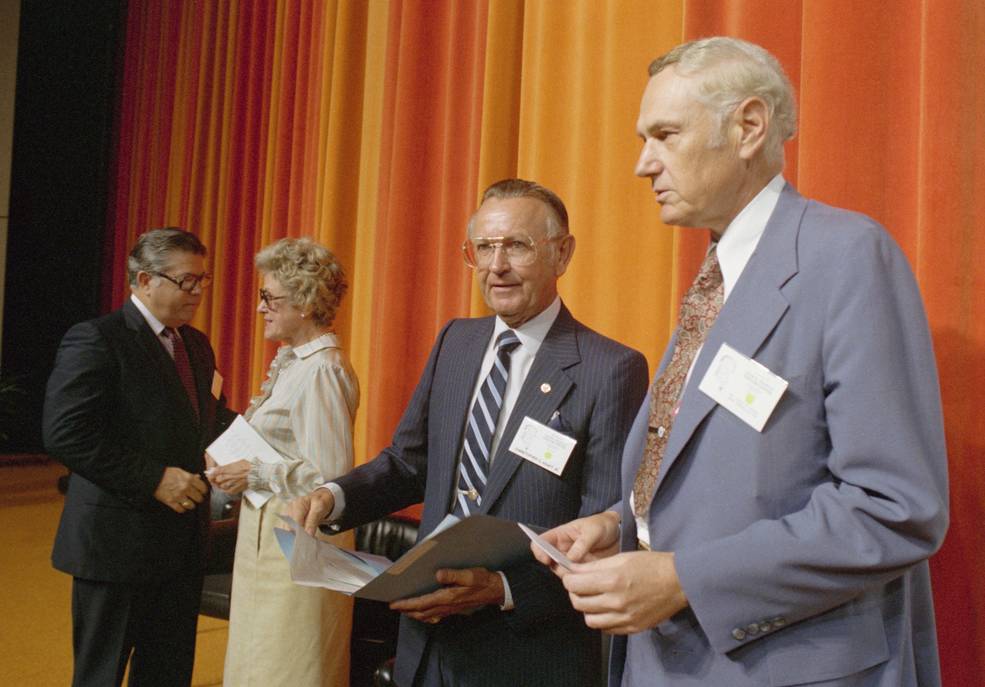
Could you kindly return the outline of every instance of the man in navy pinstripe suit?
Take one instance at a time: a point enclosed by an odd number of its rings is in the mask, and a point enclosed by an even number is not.
[[[547,528],[604,509],[618,498],[620,454],[634,414],[647,389],[647,363],[641,354],[599,335],[576,321],[557,297],[557,280],[566,270],[575,248],[563,203],[552,191],[531,182],[511,178],[490,186],[471,222],[463,250],[496,317],[452,320],[442,330],[391,444],[370,462],[292,504],[291,514],[311,532],[327,519],[334,530],[346,530],[423,500],[421,536],[428,534],[449,512],[479,512]],[[440,590],[391,605],[403,613],[394,675],[399,685],[592,685],[600,680],[600,639],[573,611],[561,585],[547,569],[532,562],[499,571],[480,569],[439,571]],[[508,450],[525,417],[568,435],[577,441],[559,476]],[[491,430],[491,445],[482,449],[491,458],[479,466],[484,484],[477,491],[460,471],[473,454],[465,426],[484,416]],[[498,359],[506,382],[478,416],[473,406]],[[496,342],[505,331],[515,347],[507,353],[497,351]]]

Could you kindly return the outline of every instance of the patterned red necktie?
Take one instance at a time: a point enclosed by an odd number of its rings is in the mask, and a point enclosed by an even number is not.
[[[660,465],[676,414],[686,378],[695,356],[718,315],[723,303],[723,279],[717,256],[717,244],[711,247],[691,287],[685,295],[680,308],[678,333],[672,358],[662,374],[652,385],[648,433],[645,450],[633,487],[634,513],[639,517],[645,517],[653,497]]]
[[[180,334],[174,328],[165,328],[165,332],[172,344],[173,357],[179,377],[193,407],[196,417],[199,417],[199,408],[196,385],[188,354]]]

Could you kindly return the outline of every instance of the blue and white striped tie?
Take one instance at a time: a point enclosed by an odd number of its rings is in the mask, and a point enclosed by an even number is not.
[[[493,366],[480,388],[470,412],[466,429],[459,474],[457,501],[453,513],[464,517],[478,509],[489,472],[491,446],[502,404],[510,368],[510,354],[520,343],[515,333],[507,328],[496,340],[496,352]]]

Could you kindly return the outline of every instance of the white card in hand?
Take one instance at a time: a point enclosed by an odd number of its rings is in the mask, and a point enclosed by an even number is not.
[[[573,566],[573,562],[563,553],[527,526],[521,523],[517,523],[520,529],[542,550],[554,561],[566,569],[571,570]]]

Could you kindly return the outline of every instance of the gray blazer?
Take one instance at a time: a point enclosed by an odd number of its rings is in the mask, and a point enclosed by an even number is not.
[[[690,606],[657,628],[615,641],[610,677],[612,685],[861,685],[867,686],[938,685],[940,678],[927,558],[939,548],[947,527],[947,471],[939,389],[931,338],[918,289],[903,253],[883,229],[867,217],[806,200],[787,185],[755,251],[713,327],[698,358],[668,442],[648,522],[653,549],[676,552],[675,564]],[[755,431],[696,388],[723,341],[790,382],[762,432]],[[636,531],[627,501],[646,440],[648,403],[643,403],[627,442],[623,462],[623,549],[635,549]]]
[[[618,498],[620,454],[635,412],[647,389],[647,364],[642,355],[579,324],[563,306],[533,363],[500,440],[482,502],[481,512],[546,528],[605,509]],[[505,613],[489,607],[469,616],[450,617],[434,627],[402,617],[396,665],[397,683],[408,686],[428,652],[440,652],[441,668],[459,685],[588,685],[598,681],[600,638],[585,626],[554,574],[532,561],[505,570],[516,608]],[[336,480],[346,495],[346,509],[338,529],[354,527],[423,500],[421,536],[428,534],[450,510],[468,407],[486,346],[493,332],[494,318],[453,320],[441,330],[424,371],[390,445],[373,460]],[[509,452],[509,445],[525,415],[577,438],[577,445],[559,477]]]

